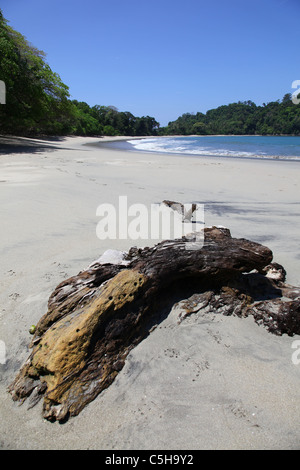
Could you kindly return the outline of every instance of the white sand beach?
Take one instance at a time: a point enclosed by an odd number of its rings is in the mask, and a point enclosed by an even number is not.
[[[97,207],[103,203],[118,204],[120,194],[128,197],[128,204],[141,203],[149,206],[167,199],[184,203],[197,202],[204,204],[206,225],[222,225],[229,228],[233,237],[249,239],[266,245],[273,251],[274,260],[286,267],[288,284],[300,286],[300,163],[291,162],[184,156],[126,151],[83,145],[105,140],[98,138],[71,137],[54,139],[0,138],[0,250],[1,256],[0,279],[0,340],[5,343],[5,361],[0,366],[0,449],[151,449],[181,450],[196,449],[300,449],[300,366],[292,362],[293,344],[299,337],[275,336],[249,318],[244,319],[214,315],[208,318],[195,314],[178,324],[178,308],[174,308],[168,317],[130,353],[123,368],[112,385],[87,406],[79,415],[63,424],[51,423],[41,417],[42,402],[28,411],[26,402],[21,406],[12,400],[7,388],[28,356],[31,337],[28,331],[46,312],[49,295],[60,282],[84,269],[108,249],[127,250],[133,245],[144,246],[144,240],[99,240],[96,235]]]

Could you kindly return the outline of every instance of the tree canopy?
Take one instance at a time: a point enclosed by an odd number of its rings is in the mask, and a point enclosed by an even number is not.
[[[71,102],[75,106],[79,123],[74,132],[75,134],[86,135],[110,135],[108,136],[121,135],[138,136],[147,135],[156,135],[160,124],[151,116],[135,117],[131,112],[120,112],[115,106],[104,106],[97,105],[90,107],[87,103],[74,100]]]
[[[28,42],[23,35],[9,26],[0,9],[0,80],[5,83],[6,91],[6,104],[0,106],[0,132],[9,134],[22,135],[56,134],[95,135],[151,135],[156,133],[159,125],[154,118],[149,116],[137,117],[128,112],[120,112],[113,106],[97,106],[90,107],[87,103],[70,100],[69,88],[63,82],[58,74],[52,71],[46,60],[46,54]]]
[[[1,132],[27,134],[43,132],[48,133],[62,133],[67,130],[71,113],[68,87],[63,83],[58,74],[54,73],[45,61],[45,53],[39,50],[29,43],[23,35],[9,26],[0,9],[0,79],[6,84],[6,105],[0,107],[0,116]]]
[[[272,135],[287,134],[300,135],[300,106],[293,103],[291,94],[286,94],[281,101],[272,102],[258,106],[252,101],[239,102],[221,106],[215,109],[211,109],[205,114],[198,112],[196,114],[186,113],[179,117],[176,121],[169,122],[168,126],[160,129],[160,135],[214,135],[218,134],[225,135],[234,134],[239,135],[243,135],[247,134],[252,135]]]

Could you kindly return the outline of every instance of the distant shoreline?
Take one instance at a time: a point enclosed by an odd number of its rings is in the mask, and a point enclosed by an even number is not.
[[[235,156],[231,155],[205,154],[189,153],[187,152],[159,151],[159,149],[151,150],[135,148],[132,144],[128,143],[129,140],[158,139],[186,138],[205,137],[209,138],[222,137],[267,137],[267,136],[235,135],[213,135],[209,136],[189,135],[176,135],[172,136],[136,136],[132,137],[128,136],[127,137],[119,136],[107,138],[105,136],[104,139],[97,142],[83,144],[86,145],[90,145],[94,147],[99,147],[120,151],[140,152],[148,154],[152,154],[154,153],[172,156],[187,156],[197,158],[205,157],[207,158],[240,159],[261,160],[287,162],[293,162],[300,163],[300,157],[292,155],[285,157],[281,155],[271,155],[263,156],[255,153],[253,156],[238,155]],[[277,136],[269,136],[270,137],[277,137]],[[279,138],[284,136],[278,136]]]
[[[122,152],[142,153],[148,155],[158,154],[159,155],[166,155],[176,157],[189,157],[198,159],[203,158],[227,160],[243,160],[278,161],[288,163],[299,163],[298,157],[292,155],[283,159],[281,156],[274,156],[262,157],[261,155],[253,156],[236,156],[228,155],[224,156],[186,153],[168,152],[156,150],[152,150],[137,149],[126,141],[131,140],[159,139],[170,138],[204,137],[210,138],[219,137],[292,137],[290,136],[276,136],[228,135],[217,135],[205,136],[193,135],[147,136],[93,136],[89,137],[75,136],[39,136],[39,138],[7,135],[0,135],[0,156],[15,153],[28,153],[31,151],[35,154],[39,149],[43,151],[59,149],[65,144],[69,145],[74,143],[80,142],[80,146],[85,147],[100,148]]]

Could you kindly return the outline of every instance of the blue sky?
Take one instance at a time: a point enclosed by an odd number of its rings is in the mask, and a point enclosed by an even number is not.
[[[129,111],[138,116],[147,115],[154,116],[163,126],[185,112],[203,112],[221,105],[250,99],[259,105],[282,98],[285,93],[293,92],[292,82],[300,79],[299,41],[300,37],[299,19],[300,13],[300,0],[148,0],[53,0],[49,1],[33,0],[0,0],[4,16],[12,27],[20,32],[32,43],[47,54],[47,62],[69,87],[72,98],[86,102],[91,106],[96,104],[116,106],[120,111]]]

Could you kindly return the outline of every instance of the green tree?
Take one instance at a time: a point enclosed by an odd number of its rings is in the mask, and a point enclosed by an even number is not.
[[[118,131],[112,126],[111,125],[108,125],[104,126],[103,130],[103,134],[107,136],[113,136],[118,135]]]
[[[192,127],[192,133],[199,135],[207,135],[208,133],[208,129],[206,124],[198,121],[194,123]]]
[[[53,72],[45,60],[45,53],[32,46],[23,35],[16,31],[8,25],[0,9],[0,79],[6,83],[6,105],[0,108],[0,132],[6,132],[24,134],[49,133],[61,133],[68,130],[72,116],[72,106],[68,99],[69,95],[68,87],[62,82],[58,74]]]
[[[224,105],[214,109],[208,110],[206,114],[198,113],[195,114],[185,113],[172,122],[169,122],[167,127],[160,129],[160,135],[168,135],[180,134],[184,135],[197,134],[245,134],[264,134],[268,135],[289,134],[300,135],[299,125],[300,115],[300,105],[295,105],[291,99],[291,94],[287,93],[280,102],[280,100],[257,106],[252,100]]]

